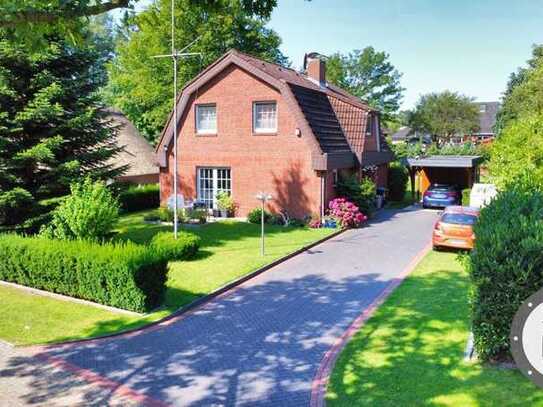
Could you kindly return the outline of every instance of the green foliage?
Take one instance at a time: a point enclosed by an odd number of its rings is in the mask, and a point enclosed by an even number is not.
[[[516,72],[512,73],[506,90],[501,108],[497,115],[496,132],[499,136],[505,128],[513,121],[528,113],[543,113],[543,45],[534,45],[532,56],[527,62],[527,67],[521,67]]]
[[[67,194],[71,183],[89,175],[97,179],[110,179],[120,174],[126,168],[118,168],[109,160],[121,150],[116,144],[115,130],[109,123],[96,95],[98,88],[103,85],[104,75],[97,69],[96,61],[101,55],[89,43],[81,49],[55,37],[49,37],[46,45],[35,51],[31,50],[0,32],[0,169],[0,196],[16,189],[24,189],[37,201]],[[19,221],[23,221],[35,215],[30,205],[20,207]]]
[[[247,218],[248,222],[256,224],[261,224],[262,210],[261,208],[255,208],[248,213]],[[272,218],[271,214],[265,210],[264,211],[264,221],[265,223],[269,223]]]
[[[400,84],[401,73],[390,63],[388,53],[376,51],[373,47],[367,47],[362,50],[357,50],[345,55],[338,53],[332,55],[327,61],[327,80],[368,102],[370,106],[380,110],[385,121],[391,121],[399,109],[404,89]]]
[[[128,41],[119,43],[116,49],[116,58],[109,66],[109,84],[104,94],[110,104],[119,108],[151,143],[155,143],[171,110],[171,100],[163,95],[171,95],[173,83],[171,59],[165,58],[157,59],[152,56],[170,53],[170,25],[171,15],[170,0],[160,0],[145,11],[132,18]],[[270,61],[286,64],[287,60],[279,49],[281,41],[278,35],[272,30],[266,27],[266,19],[258,18],[249,13],[239,0],[228,0],[217,2],[211,10],[203,3],[187,0],[176,0],[176,42],[180,48],[199,38],[190,48],[190,52],[202,52],[202,57],[185,58],[179,66],[178,71],[179,90],[202,70],[231,48],[235,48]]]
[[[457,134],[469,134],[479,130],[479,109],[473,102],[471,98],[451,91],[444,91],[440,93],[431,93],[421,96],[416,105],[416,106],[409,119],[409,125],[414,129],[431,135],[435,137],[440,145],[444,144],[450,141],[453,136]]]
[[[471,189],[469,188],[462,190],[462,205],[465,206],[469,206],[470,204],[470,199]]]
[[[24,237],[11,234],[0,235],[0,279],[32,287],[92,301],[102,304],[139,312],[149,311],[160,304],[163,298],[167,273],[167,262],[160,253],[155,253],[153,249],[131,243],[119,245],[109,244],[100,245],[92,242],[80,241],[64,241]]]
[[[222,191],[216,195],[217,202],[219,209],[224,210],[229,212],[233,212],[235,209],[235,204],[232,198],[229,193]]]
[[[160,207],[158,211],[158,215],[161,221],[164,222],[173,222],[174,218],[174,211],[167,207]],[[180,217],[180,211],[178,211],[178,217]]]
[[[405,196],[407,184],[409,177],[407,169],[405,166],[398,162],[392,162],[390,165],[388,175],[388,179],[389,199],[392,201],[402,201]]]
[[[526,178],[516,180],[509,188],[503,191],[486,207],[482,211],[474,230],[476,236],[475,247],[466,263],[473,283],[472,298],[472,325],[477,353],[482,360],[500,360],[509,358],[509,336],[512,319],[518,308],[525,299],[543,286],[543,224],[542,220],[543,210],[543,191],[540,185]]]
[[[51,223],[42,229],[42,235],[50,238],[68,240],[83,240],[100,241],[106,238],[114,227],[119,215],[119,206],[117,201],[103,182],[93,182],[88,177],[84,182],[73,184],[71,188],[71,195],[67,198],[55,209]]]
[[[0,225],[5,225],[9,226],[21,223],[32,210],[35,204],[35,200],[31,193],[24,189],[19,187],[16,187],[4,193],[0,193]]]
[[[355,174],[339,180],[336,190],[339,197],[343,197],[352,202],[357,206],[364,215],[371,216],[375,210],[376,185],[370,178],[364,177],[360,182]]]
[[[149,185],[137,186],[131,186],[119,194],[119,201],[121,209],[125,212],[133,212],[148,209],[154,209],[159,207],[160,203],[160,189],[158,184],[147,184]]]
[[[200,246],[201,241],[199,237],[191,233],[185,232],[179,232],[176,240],[172,232],[160,232],[153,237],[150,244],[153,250],[163,257],[166,261],[174,261],[189,260],[195,256]]]
[[[519,119],[511,121],[494,142],[491,148],[491,157],[489,163],[489,169],[492,180],[498,187],[503,187],[517,176],[527,172],[539,183],[543,183],[543,139],[542,135],[543,123],[543,113],[539,114],[528,114]]]

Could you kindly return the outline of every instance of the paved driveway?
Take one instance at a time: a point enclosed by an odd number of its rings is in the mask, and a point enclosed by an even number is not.
[[[124,404],[129,402],[186,406],[243,405],[304,406],[309,404],[312,381],[324,355],[350,324],[410,262],[415,255],[428,244],[435,213],[421,210],[399,211],[383,211],[369,227],[346,232],[286,262],[247,282],[234,291],[214,300],[183,318],[139,334],[73,345],[47,348],[46,359],[29,355],[30,351],[6,351],[0,361],[4,368],[0,373],[0,400],[23,404]]]

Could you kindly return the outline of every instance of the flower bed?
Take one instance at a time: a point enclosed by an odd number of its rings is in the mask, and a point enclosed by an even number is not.
[[[329,202],[329,215],[335,219],[339,225],[343,228],[350,228],[357,227],[367,220],[367,216],[364,215],[360,210],[358,206],[344,198],[337,198]]]

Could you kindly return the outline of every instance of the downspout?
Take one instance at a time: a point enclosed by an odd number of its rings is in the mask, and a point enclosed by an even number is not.
[[[321,182],[320,186],[321,198],[321,206],[320,204],[321,210],[321,222],[324,222],[325,210],[325,178],[326,172],[322,170],[321,175]]]

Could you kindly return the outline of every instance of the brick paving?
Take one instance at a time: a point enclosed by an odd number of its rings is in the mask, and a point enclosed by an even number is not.
[[[366,228],[349,231],[279,265],[251,280],[229,293],[215,299],[186,316],[154,329],[144,330],[140,334],[68,345],[31,350],[0,350],[0,405],[73,405],[136,404],[192,406],[308,406],[310,400],[312,382],[324,356],[359,314],[381,294],[387,285],[405,269],[416,254],[428,244],[436,213],[422,210],[384,211]],[[33,356],[34,352],[42,352],[40,359]]]

